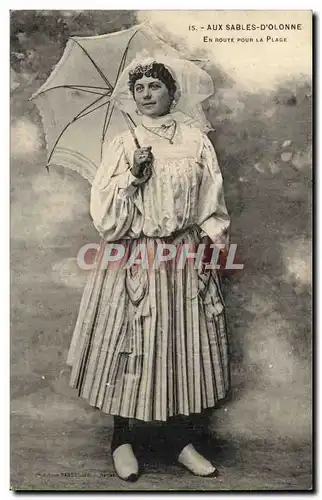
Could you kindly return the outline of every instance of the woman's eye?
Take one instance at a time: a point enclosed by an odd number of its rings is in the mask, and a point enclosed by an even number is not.
[[[136,87],[135,88],[136,93],[137,92],[141,92],[143,90],[143,86],[138,86]]]
[[[153,90],[157,90],[161,88],[159,84],[152,84],[151,87]]]

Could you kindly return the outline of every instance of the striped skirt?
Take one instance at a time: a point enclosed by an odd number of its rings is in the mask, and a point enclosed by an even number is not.
[[[194,261],[188,259],[181,270],[175,259],[165,262],[155,269],[137,265],[130,267],[124,263],[101,265],[106,243],[102,242],[95,269],[91,272],[82,297],[79,313],[66,362],[72,367],[70,383],[89,404],[109,414],[149,421],[157,420],[164,421],[177,414],[188,415],[216,405],[218,401],[226,397],[230,385],[227,336],[224,307],[219,278],[215,270],[196,270]],[[165,239],[143,237],[136,240],[121,240],[128,255],[138,245],[146,245],[155,254],[156,246],[164,243]],[[195,248],[200,241],[197,231],[192,229],[176,239],[177,256],[184,245],[188,244]]]

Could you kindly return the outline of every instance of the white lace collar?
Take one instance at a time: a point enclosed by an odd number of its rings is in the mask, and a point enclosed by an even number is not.
[[[148,116],[143,116],[142,119],[142,124],[146,127],[150,128],[155,127],[169,126],[170,125],[174,122],[174,119],[171,113],[168,114],[163,116],[153,118]]]

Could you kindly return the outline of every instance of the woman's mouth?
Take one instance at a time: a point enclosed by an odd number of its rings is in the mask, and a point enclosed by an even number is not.
[[[146,107],[152,106],[156,104],[155,102],[147,102],[149,103],[144,103],[143,106]]]

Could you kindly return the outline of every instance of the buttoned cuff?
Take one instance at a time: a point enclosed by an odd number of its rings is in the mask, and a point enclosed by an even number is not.
[[[118,180],[118,186],[119,188],[124,189],[130,186],[133,181],[137,180],[137,178],[132,174],[130,170],[129,170],[121,176],[120,177]]]
[[[129,171],[126,175],[124,175],[118,184],[119,190],[119,194],[120,198],[125,199],[131,199],[138,210],[143,215],[143,203],[141,189],[131,183],[138,179]]]

